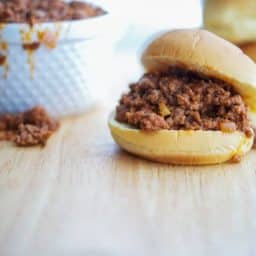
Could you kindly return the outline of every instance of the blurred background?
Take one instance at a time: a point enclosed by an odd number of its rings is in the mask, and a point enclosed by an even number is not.
[[[202,15],[201,0],[160,0],[156,1],[140,0],[121,1],[111,0],[106,0],[104,1],[94,1],[100,4],[105,4],[122,19],[126,21],[127,27],[119,46],[126,49],[131,48],[138,47],[143,39],[153,33],[172,28],[176,28],[197,27],[202,25]]]
[[[141,0],[119,1],[115,0],[95,0],[94,3],[107,8],[117,17],[121,24],[120,25],[121,28],[118,33],[118,38],[113,45],[113,51],[111,65],[105,69],[101,71],[105,78],[108,77],[108,84],[113,85],[113,90],[104,91],[105,87],[95,88],[95,89],[99,95],[99,88],[103,99],[111,99],[108,105],[111,104],[113,107],[120,95],[128,85],[128,83],[138,79],[142,72],[142,68],[139,62],[139,57],[144,44],[153,35],[169,29],[199,27],[202,25],[202,5],[200,0],[159,0],[157,1]],[[102,82],[96,80],[94,84],[100,85]],[[105,36],[108,37],[112,37],[111,32]],[[95,58],[95,66],[99,66]],[[110,97],[106,97],[105,93],[109,94]],[[114,96],[115,101],[112,100]]]

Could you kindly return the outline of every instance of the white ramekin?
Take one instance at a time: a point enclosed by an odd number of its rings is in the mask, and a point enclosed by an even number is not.
[[[109,65],[109,54],[115,35],[120,28],[120,23],[114,15],[109,13],[102,16],[76,21],[69,21],[53,23],[46,23],[34,25],[32,30],[28,24],[9,24],[1,25],[0,32],[0,56],[6,56],[6,61],[0,65],[0,113],[13,113],[23,111],[37,105],[43,106],[49,113],[56,117],[77,114],[87,110],[94,102],[97,95],[91,92],[94,86],[93,81],[97,81],[92,76],[102,76],[95,68],[104,68],[104,65]],[[43,40],[39,48],[33,51],[24,50],[22,45],[25,43],[39,42],[38,35],[39,30],[45,34],[47,40]],[[53,43],[56,43],[54,48],[49,48]]]

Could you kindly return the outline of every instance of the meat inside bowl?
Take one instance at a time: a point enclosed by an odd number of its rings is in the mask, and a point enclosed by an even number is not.
[[[5,113],[15,113],[25,111],[36,106],[43,106],[52,116],[57,117],[75,114],[85,111],[95,102],[95,98],[91,91],[94,86],[91,82],[93,76],[96,72],[93,63],[97,63],[98,68],[110,59],[108,57],[110,54],[113,40],[118,37],[112,36],[106,37],[106,33],[110,31],[117,34],[121,27],[115,15],[109,10],[104,7],[95,7],[95,15],[86,18],[63,20],[63,17],[58,19],[50,15],[44,19],[48,22],[41,22],[33,16],[25,15],[31,19],[24,22],[21,18],[22,15],[17,13],[17,20],[0,22],[0,92],[2,96],[0,100],[0,114]],[[59,3],[63,1],[51,1],[51,3]],[[42,3],[48,2],[46,1],[39,1]],[[106,38],[110,38],[109,42]],[[101,15],[98,15],[100,10]]]
[[[10,1],[0,0],[0,22],[7,23],[27,23],[32,24],[46,22],[50,22],[70,20],[76,20],[94,17],[106,14],[106,12],[100,7],[81,1],[71,1],[67,2],[62,0],[8,0]]]

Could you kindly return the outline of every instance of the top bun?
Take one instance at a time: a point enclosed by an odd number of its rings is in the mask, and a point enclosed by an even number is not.
[[[256,39],[256,0],[205,0],[204,7],[204,27],[209,30],[234,43],[240,44],[241,43],[255,41]]]
[[[154,40],[146,49],[143,54],[141,60],[147,72],[156,71],[163,71],[172,66],[180,66],[186,69],[193,71],[212,77],[220,79],[227,82],[235,88],[237,92],[241,95],[250,109],[256,111],[256,64],[237,47],[223,39],[206,30],[194,29],[186,29],[182,30],[176,30],[168,32]]]

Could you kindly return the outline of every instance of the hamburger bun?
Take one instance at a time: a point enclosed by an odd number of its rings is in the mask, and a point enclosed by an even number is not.
[[[180,66],[185,68],[205,75],[223,80],[232,85],[240,94],[244,100],[251,109],[256,109],[256,65],[250,58],[243,54],[239,48],[207,31],[195,29],[193,30],[181,30],[171,31],[155,39],[145,50],[142,56],[141,60],[147,72],[164,71],[171,67]],[[220,131],[190,130],[163,130],[152,132],[146,132],[116,121],[114,112],[109,119],[109,127],[114,140],[124,149],[129,152],[147,159],[165,163],[192,165],[201,165],[221,163],[243,155],[249,151],[253,144],[253,137],[248,137],[242,132],[238,131],[227,133]]]
[[[205,0],[204,5],[204,28],[211,31],[220,36],[234,43],[238,44],[246,42],[256,41],[256,0]]]
[[[115,120],[115,113],[109,117],[109,125],[112,136],[116,142],[120,147],[129,152],[144,158],[158,162],[185,165],[205,165],[222,163],[244,155],[251,149],[253,142],[253,138],[247,138],[243,132],[225,133],[218,131],[206,131],[164,130],[153,132],[147,132],[135,129],[128,125],[120,123]]]

